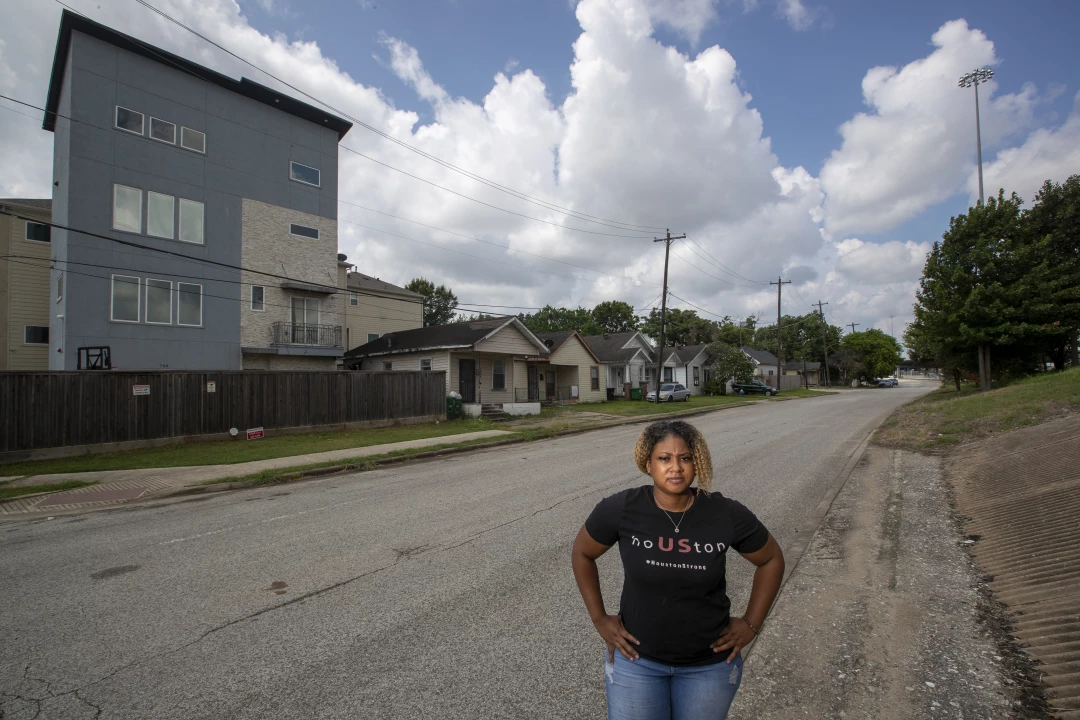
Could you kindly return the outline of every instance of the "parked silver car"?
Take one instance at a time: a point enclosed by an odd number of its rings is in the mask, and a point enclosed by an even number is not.
[[[881,387],[898,387],[898,380],[893,377],[879,379],[876,386]]]
[[[667,383],[660,386],[660,401],[666,402],[683,401],[689,401],[691,394],[691,390],[680,384]],[[656,402],[656,390],[648,392],[645,399],[651,402]]]

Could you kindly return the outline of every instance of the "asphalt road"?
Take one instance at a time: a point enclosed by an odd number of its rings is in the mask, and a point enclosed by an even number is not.
[[[641,427],[633,425],[365,473],[163,504],[0,524],[0,718],[156,718],[596,718],[604,716],[602,644],[587,617],[568,568],[572,538],[595,503],[608,494],[645,482],[632,463],[631,448]],[[834,396],[734,408],[692,419],[710,440],[720,490],[751,507],[785,548],[867,433],[894,408],[930,388],[913,382],[900,388],[846,392]],[[621,573],[616,551],[600,560],[608,610],[616,610]],[[739,609],[749,592],[750,565],[737,559],[730,564],[729,588]]]

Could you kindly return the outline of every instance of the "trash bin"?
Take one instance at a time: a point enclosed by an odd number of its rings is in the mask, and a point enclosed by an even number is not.
[[[642,388],[639,387],[635,388],[630,388],[630,399],[639,401],[643,399],[643,393]]]
[[[462,402],[460,398],[448,396],[446,399],[446,415],[448,420],[456,419],[461,416]]]

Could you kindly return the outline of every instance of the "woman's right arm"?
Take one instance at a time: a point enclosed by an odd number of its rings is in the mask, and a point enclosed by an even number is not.
[[[611,546],[600,544],[591,537],[583,525],[575,540],[572,551],[572,567],[578,587],[590,616],[596,629],[604,640],[608,648],[609,662],[613,662],[615,647],[630,661],[637,659],[638,655],[633,646],[641,643],[624,629],[620,615],[608,615],[605,608],[599,581],[596,559],[609,550]]]

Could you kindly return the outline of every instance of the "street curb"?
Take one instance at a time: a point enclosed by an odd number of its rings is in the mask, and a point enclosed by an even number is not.
[[[375,460],[367,461],[379,466],[390,465],[454,455],[531,442],[537,442],[581,434],[610,428],[643,423],[663,418],[677,419],[702,415],[733,408],[755,405],[757,402],[743,402],[719,407],[635,417],[582,428],[571,428],[533,439],[516,437],[464,446],[445,448],[408,455],[386,457]],[[311,478],[347,472],[364,472],[354,464],[366,462],[362,457],[350,463],[298,471],[282,475],[275,484],[281,484]],[[228,483],[211,481],[203,485],[191,486],[156,494],[146,499],[156,499],[208,492],[255,487],[261,487],[249,481],[238,481]]]
[[[806,550],[816,535],[836,498],[844,487],[866,450],[877,427],[875,425],[854,450],[825,496],[808,516],[794,538],[784,550],[785,569],[780,588],[769,611],[779,603],[789,579],[794,572]],[[756,642],[756,638],[743,651],[744,660],[748,658]]]

